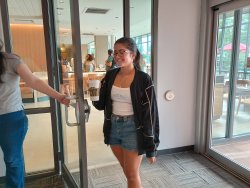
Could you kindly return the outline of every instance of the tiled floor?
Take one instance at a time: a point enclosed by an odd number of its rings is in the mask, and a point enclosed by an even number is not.
[[[51,176],[49,177],[43,178],[36,180],[32,180],[25,183],[25,188],[68,188],[68,187],[64,181],[62,177],[63,176]],[[2,184],[0,184],[0,188],[4,188],[4,185]]]
[[[143,188],[187,188],[202,187],[206,188],[210,187],[225,188],[233,187],[242,188],[246,188],[250,187],[250,186],[244,183],[210,161],[204,157],[200,155],[193,152],[184,152],[175,154],[158,156],[158,162],[154,165],[149,165],[145,159],[143,160],[141,168],[141,175]],[[112,166],[89,170],[89,188],[114,187],[126,188],[126,180],[119,165],[112,165]]]
[[[153,165],[149,165],[145,159],[143,160],[141,168],[141,175],[143,188],[193,188],[197,187],[204,188],[249,188],[250,186],[233,176],[204,157],[191,151],[189,152],[185,152],[168,155],[162,155],[157,157],[157,163]],[[126,188],[126,180],[121,168],[117,163],[116,165],[112,165],[89,170],[89,188]],[[25,188],[65,188],[67,187],[61,177],[55,176],[27,182]],[[77,179],[79,176],[79,172],[74,175]],[[3,188],[3,185],[0,185],[0,188]]]

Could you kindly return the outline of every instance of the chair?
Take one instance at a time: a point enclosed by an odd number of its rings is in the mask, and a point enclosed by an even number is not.
[[[248,87],[249,83],[250,85],[250,80],[246,80],[242,79],[244,80],[237,80],[236,82],[237,86],[246,87]]]
[[[236,114],[238,114],[240,106],[242,103],[245,107],[245,105],[250,105],[250,91],[249,87],[250,83],[250,80],[237,80],[237,86],[239,91],[238,94],[239,100],[238,102]]]
[[[214,100],[213,115],[213,119],[216,120],[214,119],[219,119],[221,117],[223,110],[223,96],[224,84],[217,83],[215,86],[214,93]]]
[[[214,94],[214,98],[213,115],[213,119],[216,120],[214,119],[219,119],[221,116],[223,112],[223,102],[224,86],[224,76],[222,76],[218,75],[217,77],[216,75],[215,83]]]
[[[250,106],[250,96],[246,97],[247,96],[241,96],[240,95],[238,104],[237,108],[236,115],[238,114],[241,103],[242,105],[243,103],[244,107],[246,106]]]

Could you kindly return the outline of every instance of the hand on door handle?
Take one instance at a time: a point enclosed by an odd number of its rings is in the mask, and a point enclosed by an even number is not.
[[[79,107],[79,102],[77,97],[75,96],[71,96],[73,97],[68,97],[68,99],[72,100],[76,100],[76,103],[75,104],[71,104],[75,109],[75,114],[77,122],[75,123],[70,123],[68,119],[68,107],[65,108],[65,110],[66,124],[69,126],[79,126],[80,124],[79,125],[80,120]],[[85,122],[88,122],[89,116],[91,108],[91,107],[88,103],[87,99],[84,99],[83,103],[84,111]]]
[[[88,103],[87,99],[84,99],[84,105],[83,103],[84,107],[85,118],[85,122],[88,122],[89,117],[91,109],[91,107]]]
[[[74,126],[79,126],[79,123],[77,115],[77,109],[78,107],[77,106],[77,103],[73,103],[70,105],[74,107],[76,112],[76,116],[77,122],[75,123],[70,123],[69,121],[68,114],[68,110],[69,106],[66,106],[65,109],[65,120],[67,125],[71,127]],[[65,98],[68,98],[66,99],[73,100],[77,100],[77,97],[75,96],[69,96]],[[75,106],[74,104],[75,104],[76,104]]]

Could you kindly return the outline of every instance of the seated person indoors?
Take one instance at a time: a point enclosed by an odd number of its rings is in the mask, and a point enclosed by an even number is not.
[[[94,55],[88,54],[87,54],[85,58],[85,60],[83,64],[83,71],[86,72],[94,72],[96,67],[95,62],[93,56]]]

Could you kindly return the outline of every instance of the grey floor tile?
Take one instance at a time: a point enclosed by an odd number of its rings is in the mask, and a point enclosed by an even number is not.
[[[193,152],[185,152],[169,155],[162,155],[158,157],[157,163],[153,165],[148,165],[146,158],[143,159],[140,171],[143,188],[249,188],[250,186],[245,183],[223,169],[213,163],[204,157]],[[107,166],[98,168],[90,169],[88,173],[89,188],[126,188],[127,184],[126,179],[119,164]],[[55,176],[53,177],[43,178],[38,180],[26,182],[26,188],[67,188],[61,176]],[[79,173],[74,173],[74,178],[79,182]],[[3,188],[3,185],[0,185],[0,188]]]
[[[208,185],[208,183],[203,179],[195,173],[193,172],[188,172],[184,173],[176,175],[170,176],[174,179],[177,186],[177,187],[186,188],[203,187]]]

